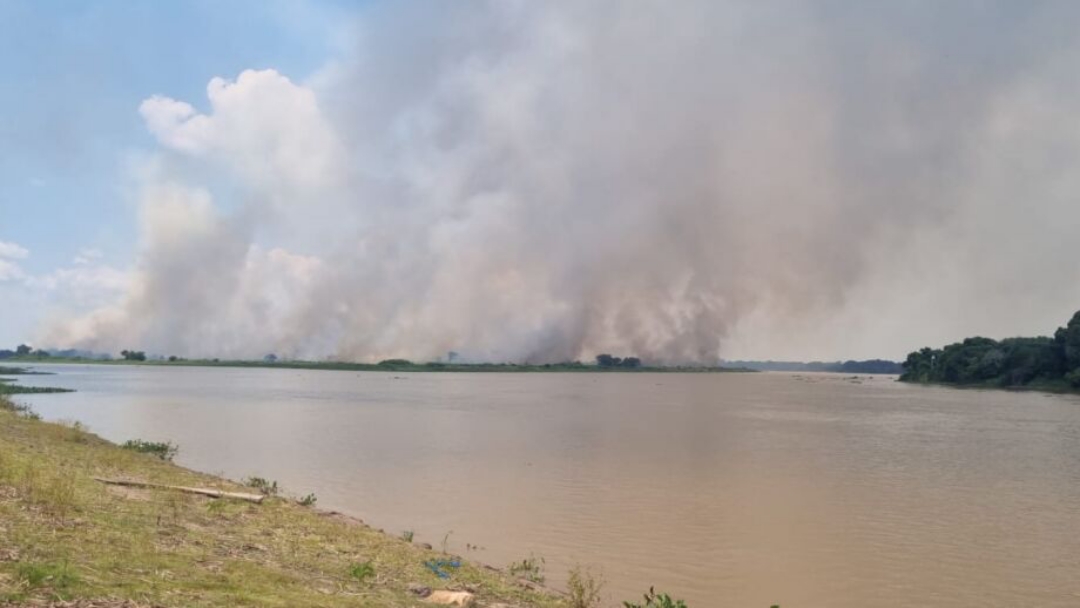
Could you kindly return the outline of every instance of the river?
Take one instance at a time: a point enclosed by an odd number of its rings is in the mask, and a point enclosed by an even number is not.
[[[319,507],[345,511],[393,534],[413,529],[416,539],[501,567],[528,556],[544,557],[549,582],[558,585],[570,564],[581,563],[601,571],[611,600],[632,599],[652,585],[685,599],[691,607],[903,607],[1080,606],[1080,396],[909,386],[884,377],[813,374],[586,374],[384,373],[302,370],[132,366],[36,365],[53,376],[21,376],[23,384],[69,387],[78,393],[19,396],[47,419],[79,420],[107,439],[169,440],[180,445],[178,464],[236,479],[256,474],[277,481],[293,494],[316,493]]]

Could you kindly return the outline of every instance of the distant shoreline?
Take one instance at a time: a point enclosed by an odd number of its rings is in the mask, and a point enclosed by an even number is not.
[[[167,367],[207,367],[304,369],[325,370],[435,373],[676,373],[756,373],[753,369],[737,367],[703,366],[670,366],[606,367],[576,363],[546,364],[542,365],[503,363],[444,363],[440,362],[418,363],[408,362],[376,363],[292,361],[215,360],[211,359],[157,360],[139,361],[135,360],[52,357],[13,357],[2,360],[3,364],[66,364],[125,365]]]
[[[907,379],[901,377],[896,381],[911,385],[933,386],[956,389],[971,390],[989,390],[1011,392],[1038,392],[1052,394],[1071,394],[1076,395],[1080,394],[1080,388],[1075,388],[1062,381],[1055,381],[1035,382],[1022,385],[1001,385],[992,381],[983,383],[960,383],[940,381],[931,381]]]

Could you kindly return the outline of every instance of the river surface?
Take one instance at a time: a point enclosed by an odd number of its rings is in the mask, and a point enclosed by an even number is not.
[[[691,608],[738,607],[957,607],[1080,606],[1080,396],[920,387],[896,383],[893,378],[818,374],[436,374],[174,367],[40,365],[57,376],[22,376],[21,383],[75,388],[77,393],[20,396],[47,419],[79,420],[107,439],[169,440],[180,445],[179,464],[236,479],[252,475],[274,479],[294,494],[316,493],[319,506],[348,512],[389,533],[414,530],[416,539],[500,567],[530,555],[545,558],[549,581],[559,585],[571,563],[591,565],[602,571],[609,600],[633,599],[652,584],[687,600]]]

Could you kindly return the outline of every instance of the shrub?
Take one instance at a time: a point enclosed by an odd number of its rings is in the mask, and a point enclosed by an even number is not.
[[[518,562],[512,562],[508,569],[511,575],[539,584],[543,584],[546,578],[543,572],[546,561],[542,557],[538,559],[533,556],[529,557]]]
[[[172,461],[178,452],[179,447],[169,442],[151,442],[137,439],[126,441],[121,447],[125,449],[143,453],[151,454],[164,461]]]
[[[317,498],[314,493],[310,493],[305,496],[299,499],[298,502],[301,506],[306,506],[304,507],[313,506],[317,502]]]
[[[407,530],[402,532],[402,539],[410,543],[413,541],[414,536],[414,532],[411,530]]]
[[[363,583],[367,579],[375,575],[375,569],[371,561],[367,561],[359,564],[353,564],[349,570],[349,576],[358,582]]]
[[[272,481],[256,476],[252,476],[243,480],[244,485],[255,489],[265,496],[276,496],[279,492],[279,488],[276,480]]]
[[[580,566],[576,566],[570,570],[567,586],[570,608],[593,608],[600,605],[600,592],[603,586],[603,581],[595,576],[588,570],[584,570]]]
[[[688,608],[683,600],[673,600],[668,594],[657,594],[651,586],[649,590],[644,596],[644,603],[642,604],[627,602],[623,602],[624,608]]]
[[[1071,386],[1075,388],[1080,388],[1080,368],[1078,368],[1068,373],[1064,377],[1065,381]]]

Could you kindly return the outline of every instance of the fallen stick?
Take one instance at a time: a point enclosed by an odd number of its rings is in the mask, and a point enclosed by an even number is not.
[[[177,486],[125,480],[117,480],[94,477],[95,480],[104,484],[138,488],[171,490],[217,498],[227,498],[247,501],[255,503],[260,503],[264,500],[265,496],[261,494],[230,492],[215,489]]]

